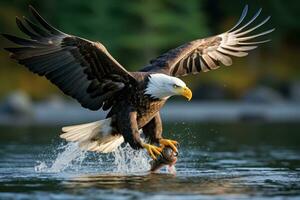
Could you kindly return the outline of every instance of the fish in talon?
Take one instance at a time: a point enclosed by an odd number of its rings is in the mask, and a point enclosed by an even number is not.
[[[177,161],[177,159],[178,153],[174,152],[171,147],[166,147],[162,150],[161,155],[158,156],[156,160],[149,161],[151,166],[150,172],[156,172],[160,169],[165,166],[167,166],[167,169],[169,173],[174,174],[176,173],[175,165]]]

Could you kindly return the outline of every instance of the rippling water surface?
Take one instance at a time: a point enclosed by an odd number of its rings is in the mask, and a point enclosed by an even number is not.
[[[127,147],[123,147],[113,154],[102,155],[80,151],[75,144],[65,144],[58,137],[59,127],[30,127],[22,128],[0,127],[0,199],[141,199],[193,199],[300,199],[300,125],[294,124],[259,124],[255,123],[229,124],[196,124],[168,124],[165,129],[165,135],[181,142],[179,158],[176,166],[177,174],[173,175],[167,173],[165,169],[155,174],[149,174],[149,159],[144,151],[134,151]]]

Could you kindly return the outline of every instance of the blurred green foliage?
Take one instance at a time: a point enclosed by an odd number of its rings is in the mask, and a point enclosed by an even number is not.
[[[176,0],[133,0],[129,1],[115,0],[91,0],[87,1],[77,0],[0,0],[0,32],[6,32],[21,35],[14,22],[16,16],[29,15],[27,8],[29,4],[33,5],[52,25],[67,33],[83,37],[88,39],[101,41],[118,61],[129,70],[136,70],[145,65],[153,58],[170,49],[192,40],[216,34],[225,31],[236,23],[242,9],[247,2],[250,6],[250,15],[254,13],[259,7],[263,7],[263,16],[272,15],[272,20],[264,29],[275,27],[276,31],[270,35],[272,42],[265,45],[251,53],[247,58],[235,59],[234,66],[228,68],[224,67],[213,72],[190,77],[192,87],[196,88],[202,83],[216,83],[230,89],[234,97],[238,97],[246,90],[258,84],[265,84],[278,88],[282,83],[298,80],[300,73],[297,60],[300,52],[298,36],[300,32],[300,14],[297,10],[300,6],[300,1],[260,0],[244,0],[190,0],[186,1]],[[58,90],[44,79],[32,74],[9,59],[7,53],[0,50],[0,96],[7,94],[10,90],[21,89],[26,91],[36,98],[42,98],[50,94],[59,92]],[[8,42],[1,38],[0,47],[9,46]]]

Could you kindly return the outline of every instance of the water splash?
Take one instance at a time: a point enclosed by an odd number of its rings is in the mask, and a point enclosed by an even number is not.
[[[56,150],[48,155],[44,156],[48,158],[43,161],[38,161],[34,171],[38,172],[55,173],[68,171],[75,172],[73,171],[84,173],[96,172],[97,173],[130,173],[143,172],[148,171],[150,167],[149,162],[150,160],[145,151],[141,150],[134,150],[127,144],[122,147],[121,146],[114,152],[107,154],[90,153],[90,152],[83,151],[79,148],[77,143],[69,143],[65,144],[62,144],[55,148]],[[54,159],[49,160],[50,154],[55,154]]]
[[[113,163],[115,167],[113,172],[122,173],[144,172],[149,170],[149,164],[150,160],[149,156],[147,156],[145,151],[137,150],[132,149],[129,145],[130,144],[127,144],[123,147],[119,147],[116,151],[112,153],[114,158],[114,159]]]
[[[35,172],[42,172],[46,171],[48,167],[45,162],[41,161],[37,161],[37,164],[34,168]]]
[[[55,151],[55,153],[57,153],[55,160],[51,161],[49,165],[47,165],[45,161],[39,161],[37,166],[35,166],[35,171],[38,172],[61,172],[67,169],[71,168],[74,170],[78,170],[86,156],[86,152],[81,150],[76,143],[69,143],[65,144],[61,144]]]
[[[86,152],[81,150],[76,143],[68,143],[68,144],[63,147],[65,147],[63,152],[58,154],[56,160],[55,160],[50,168],[50,171],[53,172],[59,172],[63,171],[68,168],[72,167],[73,169],[78,170],[86,156]]]

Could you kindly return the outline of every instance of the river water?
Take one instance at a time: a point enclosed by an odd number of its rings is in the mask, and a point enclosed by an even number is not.
[[[165,136],[180,141],[179,159],[176,165],[177,175],[168,174],[165,168],[155,174],[149,174],[149,159],[144,151],[134,151],[127,146],[121,148],[113,154],[103,155],[80,151],[76,144],[65,144],[58,138],[60,127],[0,127],[0,199],[144,199],[218,199],[300,199],[300,124],[230,123],[226,124],[180,123],[166,124],[165,131]]]

